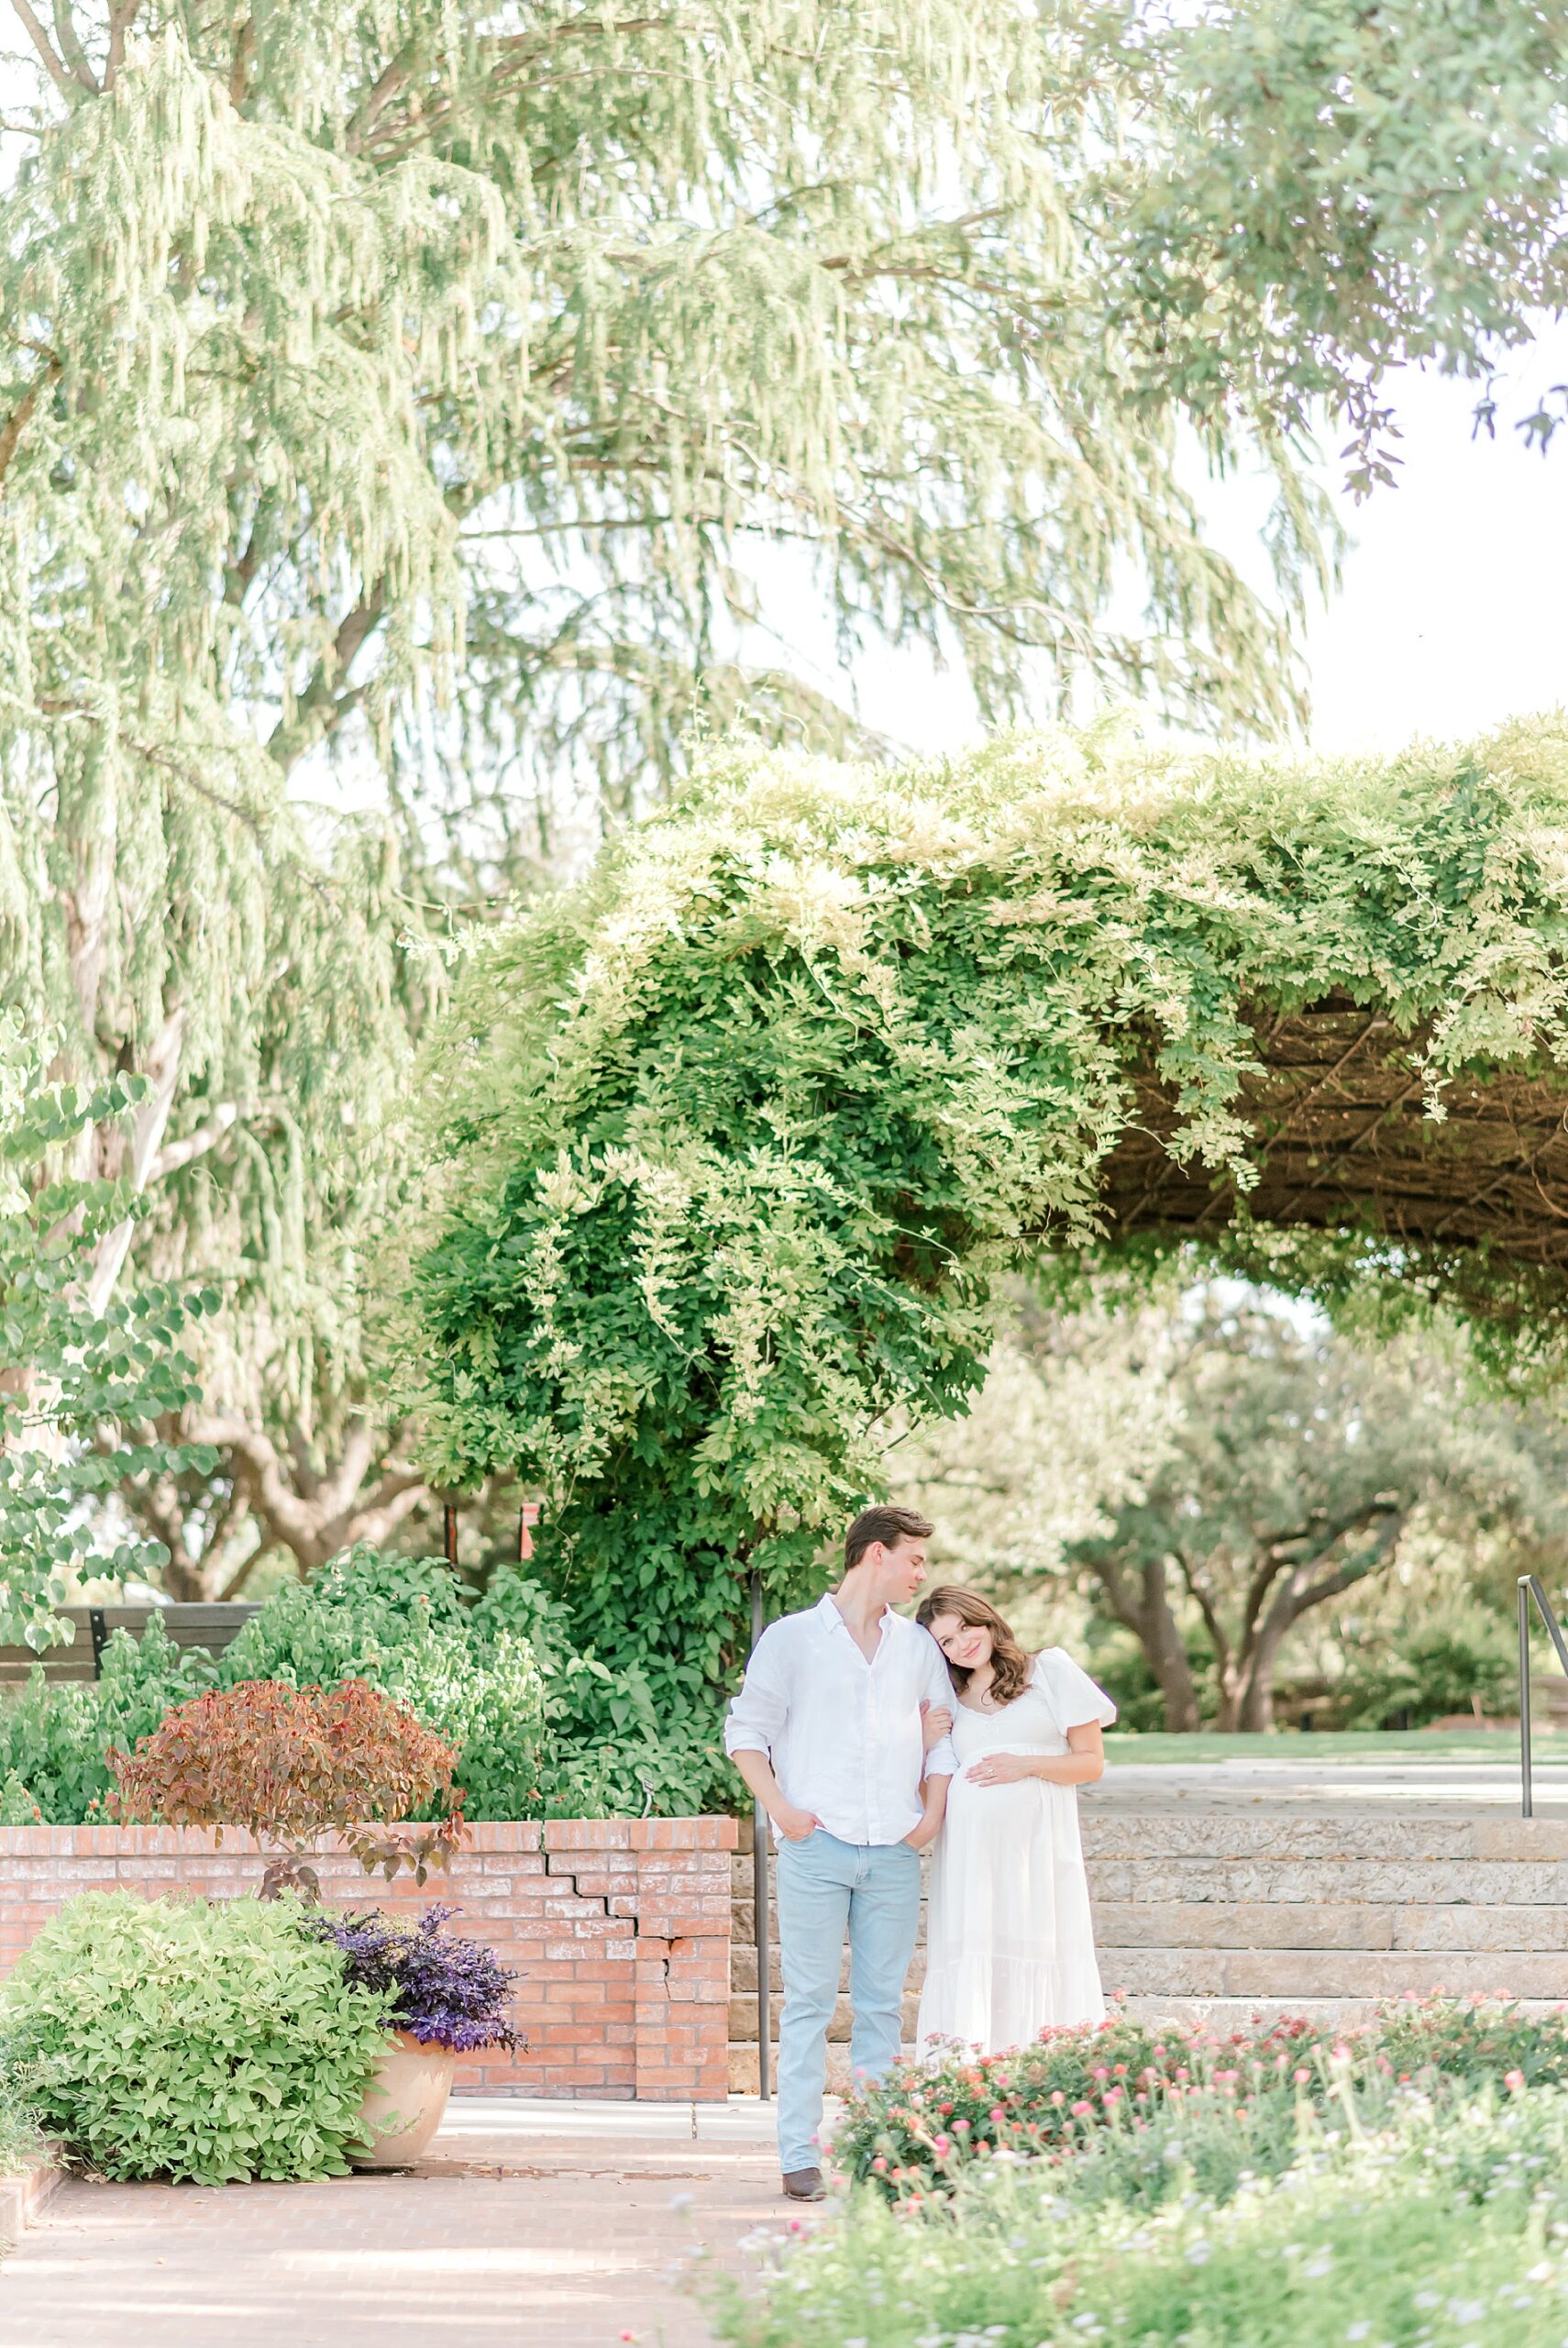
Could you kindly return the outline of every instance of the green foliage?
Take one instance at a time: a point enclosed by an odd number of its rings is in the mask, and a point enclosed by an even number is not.
[[[38,1666],[16,1696],[0,1695],[0,1767],[17,1779],[51,1825],[82,1823],[98,1815],[114,1785],[106,1756],[111,1745],[127,1751],[156,1729],[169,1710],[201,1693],[213,1680],[212,1662],[201,1649],[179,1650],[155,1616],[137,1641],[120,1628],[105,1643],[98,1681],[49,1683]]]
[[[1333,1692],[1335,1722],[1348,1727],[1377,1730],[1402,1723],[1415,1729],[1441,1717],[1471,1714],[1477,1699],[1483,1714],[1503,1718],[1517,1711],[1519,1693],[1518,1645],[1505,1623],[1472,1608],[1465,1619],[1413,1623],[1406,1629],[1395,1652],[1383,1648],[1356,1652]]]
[[[221,1658],[221,1679],[229,1688],[257,1678],[279,1679],[299,1686],[356,1678],[403,1702],[457,1749],[456,1777],[465,1792],[467,1814],[477,1819],[512,1819],[539,1814],[547,1722],[545,1687],[527,1640],[485,1618],[482,1630],[467,1611],[449,1568],[438,1560],[385,1556],[363,1543],[337,1558],[309,1582],[284,1585],[242,1631]]]
[[[435,1145],[444,1175],[436,1228],[415,1266],[432,1474],[460,1486],[506,1465],[551,1496],[538,1571],[570,1608],[579,1642],[643,1661],[660,1708],[675,1715],[731,1678],[745,1654],[747,1569],[761,1568],[773,1611],[808,1592],[817,1548],[886,1477],[880,1429],[961,1412],[982,1382],[994,1322],[993,1281],[1039,1246],[1096,1247],[1103,1162],[1137,1117],[1133,1074],[1161,1080],[1179,1111],[1170,1150],[1234,1184],[1244,1238],[1254,1141],[1240,1091],[1258,1052],[1253,1019],[1336,992],[1386,1015],[1435,1112],[1453,1072],[1568,1058],[1568,980],[1545,946],[1567,913],[1568,737],[1546,724],[1475,748],[1323,768],[1176,753],[1105,737],[1001,740],[959,763],[888,771],[738,758],[713,763],[702,799],[628,837],[585,892],[501,934],[474,963],[447,1033]],[[1463,1296],[1476,1312],[1515,1300],[1515,1271],[1501,1254],[1468,1257]],[[1363,1277],[1427,1294],[1420,1245],[1377,1252],[1361,1240]],[[1564,1296],[1543,1281],[1519,1342],[1561,1350]],[[1292,1235],[1278,1234],[1272,1277],[1290,1285]],[[1459,1146],[1433,1121],[1433,1153]]]
[[[79,1823],[101,1814],[115,1783],[106,1757],[111,1747],[129,1753],[175,1709],[216,1685],[229,1690],[269,1680],[297,1689],[356,1679],[404,1705],[458,1752],[454,1776],[465,1793],[465,1816],[477,1821],[556,1816],[687,1814],[734,1801],[712,1704],[679,1722],[659,1717],[646,1676],[634,1662],[615,1670],[572,1647],[567,1613],[542,1586],[508,1568],[497,1572],[477,1604],[468,1604],[444,1561],[388,1556],[365,1543],[334,1559],[307,1583],[285,1582],[214,1664],[201,1650],[177,1650],[155,1616],[138,1641],[117,1630],[105,1646],[100,1681],[48,1683],[39,1667],[20,1690],[0,1695],[0,1788],[15,1779],[13,1823],[31,1823],[35,1803],[47,1823]],[[434,1798],[408,1814],[436,1818],[443,1808]]]
[[[115,1488],[141,1486],[212,1455],[152,1439],[149,1423],[180,1410],[197,1391],[180,1342],[189,1324],[216,1304],[212,1291],[182,1294],[166,1286],[99,1306],[92,1301],[91,1279],[100,1250],[135,1210],[131,1187],[125,1181],[76,1180],[60,1171],[73,1144],[97,1124],[120,1132],[148,1091],[145,1079],[116,1075],[100,1088],[81,1090],[46,1080],[50,1042],[32,1038],[14,1013],[0,1013],[0,1643],[43,1648],[62,1634],[55,1613],[70,1574],[132,1574],[155,1569],[167,1554],[159,1544],[126,1537],[105,1544],[95,1503]]]
[[[442,1560],[388,1556],[364,1543],[344,1553],[306,1583],[284,1585],[243,1630],[220,1660],[223,1683],[273,1677],[300,1685],[354,1677],[399,1698],[457,1747],[467,1816],[478,1820],[699,1811],[720,1789],[731,1797],[711,1705],[685,1721],[660,1720],[645,1675],[632,1659],[614,1670],[572,1645],[570,1618],[543,1587],[511,1568],[497,1569],[478,1602],[468,1606]]]
[[[0,2057],[0,2177],[19,2176],[42,2160],[45,2149],[30,2101],[18,2083],[4,2066]]]
[[[305,1935],[296,1902],[186,1901],[92,1893],[68,1904],[38,1933],[0,1993],[0,2048],[46,2131],[61,2138],[74,2156],[108,2177],[221,2183],[256,2178],[299,2179],[344,2175],[358,2143],[357,2108],[385,2040],[384,1999],[347,1983],[337,1951]]]
[[[1523,2072],[1475,2080],[1474,2033],[1452,2073],[1428,2069],[1401,2085],[1383,2047],[1325,2049],[1284,2069],[1273,2088],[1254,2083],[1245,2046],[1197,2058],[1161,2110],[1065,2128],[1056,2152],[1033,2159],[1009,2150],[968,2161],[941,2197],[892,2208],[882,2194],[859,2191],[805,2243],[790,2246],[753,2300],[729,2291],[720,2337],[746,2348],[1063,2348],[1083,2338],[1139,2348],[1246,2342],[1246,2348],[1339,2348],[1345,2341],[1466,2348],[1479,2340],[1531,2348],[1557,2336],[1568,2266],[1561,2238],[1568,2208],[1568,2099],[1560,2084],[1529,2088]],[[1532,2026],[1562,2048],[1560,2024]]]
[[[0,1786],[0,1826],[28,1826],[44,1822],[41,1809],[18,1774],[13,1769],[7,1773]]]

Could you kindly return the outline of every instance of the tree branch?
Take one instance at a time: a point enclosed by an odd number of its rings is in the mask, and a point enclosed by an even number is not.
[[[149,1168],[149,1183],[158,1180],[205,1154],[228,1132],[237,1121],[238,1111],[235,1103],[224,1103],[219,1106],[208,1119],[190,1135],[161,1148]]]
[[[73,101],[74,83],[56,52],[28,0],[12,0],[13,9],[27,30],[40,59],[61,94]]]
[[[146,1187],[158,1156],[177,1089],[182,1068],[185,1014],[183,1005],[175,1005],[148,1056],[145,1072],[151,1079],[152,1094],[137,1111],[133,1126],[130,1175],[133,1192],[139,1196]],[[128,1252],[134,1226],[128,1216],[98,1241],[86,1297],[92,1313],[101,1315],[105,1311]]]
[[[41,375],[35,377],[17,406],[0,427],[0,485],[3,483],[19,441],[35,409],[39,393],[48,384],[52,385],[61,372],[61,361],[50,356]]]
[[[1221,1684],[1225,1681],[1231,1659],[1230,1643],[1211,1597],[1185,1554],[1178,1549],[1175,1551],[1187,1589],[1198,1606],[1214,1649],[1217,1668]]]
[[[268,751],[285,774],[348,714],[362,695],[358,688],[335,696],[334,681],[345,675],[382,616],[385,589],[378,584],[345,616],[338,628],[330,653],[318,666],[306,689],[296,703],[293,720],[277,725],[268,743]]]
[[[349,1422],[337,1464],[321,1480],[315,1494],[316,1504],[324,1518],[336,1519],[345,1514],[356,1497],[379,1448],[373,1430],[364,1416],[356,1414]]]
[[[1397,1542],[1404,1523],[1404,1510],[1391,1505],[1385,1522],[1369,1543],[1331,1574],[1298,1591],[1293,1600],[1289,1618],[1292,1623],[1304,1612],[1347,1589],[1376,1569],[1386,1559]]]
[[[127,35],[139,9],[140,0],[117,0],[110,13],[108,46],[103,84],[104,93],[113,91],[123,65]]]
[[[99,83],[91,68],[76,31],[71,14],[69,0],[53,0],[53,18],[61,53],[78,84],[90,94],[99,95]]]
[[[252,1490],[253,1506],[271,1534],[301,1556],[314,1553],[317,1545],[317,1511],[289,1488],[277,1449],[264,1433],[240,1418],[221,1415],[197,1420],[188,1432],[187,1440],[229,1450],[244,1464]]]

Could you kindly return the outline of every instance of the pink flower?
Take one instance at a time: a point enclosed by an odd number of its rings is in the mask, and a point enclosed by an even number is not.
[[[1292,2073],[1294,2084],[1304,2085],[1309,2081],[1311,2075],[1309,2070],[1304,2067],[1298,2066]]]
[[[879,2175],[887,2172],[888,2163],[885,2156],[878,2155],[872,2161],[871,2167],[873,2172]]]
[[[1061,2108],[1066,2100],[1064,2091],[1058,2089],[1052,2092],[1050,2100],[1054,2107]]]
[[[1007,2116],[1003,2107],[996,2106],[990,2110],[988,2116],[992,2123],[1001,2123]]]
[[[944,2133],[941,2133],[934,2139],[933,2148],[939,2157],[944,2157],[952,2148],[952,2139]]]
[[[959,2119],[954,2122],[954,2133],[958,2134],[964,2134],[969,2132],[971,2126],[970,2121],[965,2119]]]
[[[1504,2082],[1505,2086],[1512,2091],[1517,2092],[1523,2089],[1525,2083],[1524,2075],[1517,2068],[1506,2073]]]
[[[1087,2100],[1080,2099],[1073,2103],[1070,2108],[1072,2117],[1082,2117],[1092,2113],[1092,2105]]]

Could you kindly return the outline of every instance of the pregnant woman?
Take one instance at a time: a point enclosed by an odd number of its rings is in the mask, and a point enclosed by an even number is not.
[[[1064,1650],[1051,1648],[1031,1658],[995,1608],[974,1590],[945,1585],[925,1598],[917,1613],[946,1657],[956,1697],[952,1739],[957,1764],[933,1861],[928,1922],[927,1968],[916,2033],[922,2050],[945,2038],[988,2054],[1028,2043],[1045,2027],[1099,2021],[1105,2015],[1078,1829],[1076,1788],[1103,1774],[1103,1728],[1115,1719],[1115,1706]]]

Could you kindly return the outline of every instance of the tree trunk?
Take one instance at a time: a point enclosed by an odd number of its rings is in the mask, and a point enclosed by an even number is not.
[[[1163,1561],[1144,1565],[1142,1576],[1143,1587],[1140,1636],[1164,1697],[1166,1732],[1182,1733],[1196,1733],[1202,1725],[1196,1686],[1179,1627],[1168,1601],[1166,1569]]]
[[[164,1579],[172,1595],[207,1599],[237,1596],[258,1556],[272,1547],[288,1550],[302,1576],[314,1572],[337,1552],[361,1540],[382,1542],[429,1497],[422,1474],[393,1457],[399,1440],[360,1421],[349,1426],[337,1461],[321,1475],[240,1418],[197,1417],[182,1433],[182,1440],[209,1444],[227,1454],[226,1472],[232,1479],[233,1499],[212,1539],[199,1546],[187,1538],[186,1514],[176,1505],[171,1512],[167,1494],[131,1495],[132,1505],[171,1552]],[[248,1513],[255,1519],[259,1535],[257,1548],[235,1564],[223,1556],[230,1536]]]
[[[1260,1651],[1256,1656],[1244,1690],[1238,1724],[1242,1731],[1250,1733],[1266,1733],[1274,1726],[1273,1682],[1273,1650]]]

